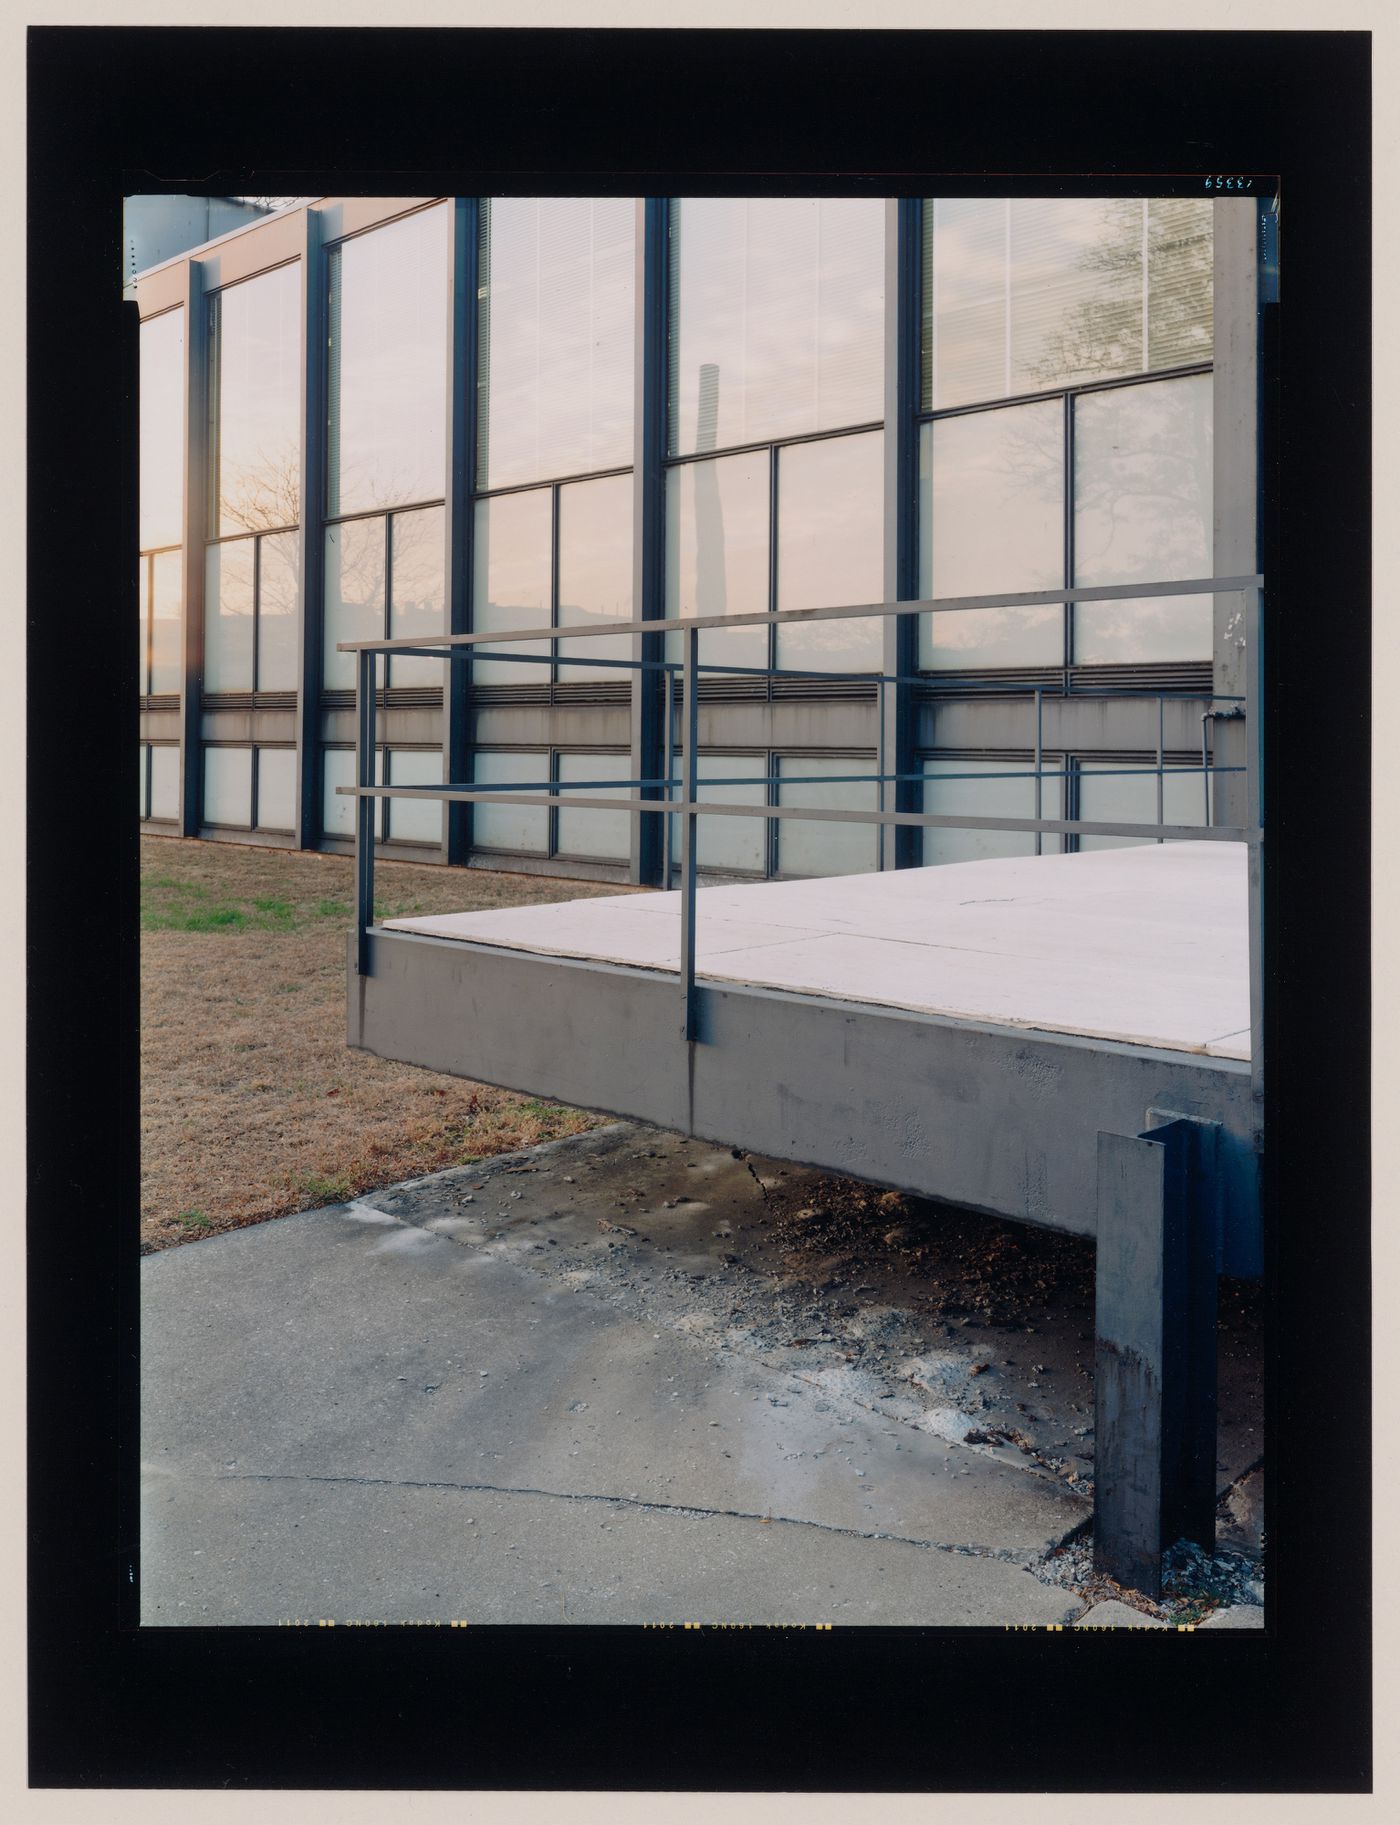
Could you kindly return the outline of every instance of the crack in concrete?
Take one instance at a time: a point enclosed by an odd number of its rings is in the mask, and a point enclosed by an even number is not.
[[[449,1490],[457,1492],[539,1496],[558,1500],[677,1515],[686,1518],[727,1518],[751,1520],[765,1524],[804,1527],[858,1539],[911,1545],[922,1549],[990,1559],[1028,1569],[1027,1560],[1043,1557],[1047,1548],[999,1549],[972,1543],[948,1543],[875,1530],[865,1530],[798,1517],[654,1501],[614,1495],[436,1479],[397,1479],[345,1474],[240,1472],[232,1475],[220,1473],[209,1481],[303,1482],[371,1487]]]

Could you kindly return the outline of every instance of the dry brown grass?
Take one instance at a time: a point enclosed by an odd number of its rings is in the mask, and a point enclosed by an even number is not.
[[[144,837],[142,847],[142,1243],[155,1249],[358,1194],[400,1179],[579,1131],[596,1119],[562,1107],[378,1059],[347,1049],[345,1033],[345,940],[351,917],[353,863],[349,858],[217,843]],[[628,890],[579,882],[384,862],[376,869],[377,910],[392,916],[552,901]]]

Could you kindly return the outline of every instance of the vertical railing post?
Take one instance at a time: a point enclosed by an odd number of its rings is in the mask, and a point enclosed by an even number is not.
[[[359,795],[355,800],[356,912],[357,972],[361,977],[369,975],[369,929],[373,922],[375,815],[376,799]],[[357,654],[358,668],[356,707],[356,783],[361,788],[375,785],[376,689],[377,655],[371,651],[362,650]]]
[[[682,883],[680,967],[683,991],[683,1036],[688,1043],[698,1038],[696,1018],[695,961],[697,867],[696,816],[694,809],[698,784],[698,631],[692,628],[684,631],[685,657],[683,710],[685,727],[684,746],[683,800],[687,807],[682,816]]]
[[[1156,773],[1156,820],[1159,826],[1165,822],[1164,811],[1164,693],[1158,692],[1158,715]],[[1208,815],[1205,821],[1209,823]]]
[[[1043,690],[1037,686],[1034,693],[1035,717],[1035,734],[1034,749],[1035,763],[1034,814],[1037,820],[1043,818]],[[1043,852],[1043,831],[1037,830],[1035,834],[1035,855],[1040,856]]]
[[[1246,662],[1244,668],[1246,794],[1248,825],[1253,834],[1248,844],[1248,895],[1251,1038],[1251,1079],[1256,1145],[1262,1145],[1264,1110],[1264,1053],[1265,947],[1263,884],[1265,816],[1263,686],[1263,610],[1261,590],[1256,587],[1246,591]]]
[[[884,369],[883,600],[888,603],[917,598],[919,593],[917,507],[920,377],[922,201],[906,197],[886,200],[884,247]],[[898,776],[894,781],[881,780],[877,790],[878,808],[915,812],[923,805],[921,788],[912,777],[918,737],[916,692],[912,680],[918,664],[918,616],[889,614],[882,618],[882,673],[896,680],[891,690],[882,689],[877,706],[885,763],[877,771]],[[920,830],[903,826],[879,826],[881,868],[916,866],[922,859]]]
[[[633,499],[633,616],[640,621],[660,618],[665,609],[665,514],[667,273],[670,218],[669,199],[652,197],[636,199]],[[630,747],[632,777],[652,780],[659,773],[661,691],[656,670],[638,668],[631,673]],[[632,820],[629,878],[638,884],[654,885],[662,856],[654,815],[638,814]],[[663,636],[640,633],[632,635],[632,660],[649,662],[664,659]],[[642,799],[658,798],[659,787],[641,788]]]
[[[452,215],[448,327],[449,406],[447,420],[445,528],[447,593],[445,630],[454,635],[471,630],[472,548],[477,442],[477,355],[480,213],[479,198],[454,197],[449,205]],[[469,659],[450,659],[443,665],[443,776],[448,783],[461,783],[473,777],[471,730],[473,673]],[[445,853],[448,863],[464,866],[470,853],[473,806],[460,801],[443,805]]]

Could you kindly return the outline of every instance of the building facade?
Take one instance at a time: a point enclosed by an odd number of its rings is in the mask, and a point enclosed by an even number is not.
[[[1088,198],[324,198],[305,201],[140,274],[140,815],[146,832],[349,852],[353,829],[354,669],[339,640],[500,630],[606,619],[680,617],[1124,583],[1115,601],[706,632],[698,705],[701,796],[742,802],[1170,822],[1230,821],[1231,780],[1203,778],[1202,749],[1224,762],[1237,651],[1224,605],[1208,596],[1132,598],[1131,585],[1252,571],[1256,553],[1254,367],[1258,204],[1183,196]],[[662,637],[621,635],[453,664],[397,654],[381,679],[379,767],[385,783],[588,784],[592,798],[663,778],[680,723],[661,673],[582,662],[662,657]],[[385,800],[377,808],[384,856],[660,884],[666,867],[660,820],[600,810]],[[700,866],[730,878],[800,877],[1124,840],[748,819],[700,820]]]

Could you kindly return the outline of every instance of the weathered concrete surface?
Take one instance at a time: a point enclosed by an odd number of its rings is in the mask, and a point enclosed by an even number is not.
[[[1166,1628],[1170,1625],[1116,1600],[1100,1602],[1078,1619],[1074,1626],[1088,1628]]]
[[[266,1623],[281,1620],[704,1621],[993,1624],[1068,1620],[1077,1599],[1024,1570],[1088,1516],[1088,1503],[1030,1459],[960,1443],[940,1379],[894,1408],[860,1352],[769,1347],[759,1325],[718,1323],[719,1299],[753,1316],[744,1269],[716,1252],[642,1253],[633,1225],[659,1226],[671,1212],[651,1208],[637,1167],[663,1155],[630,1129],[446,1174],[348,1206],[303,1214],[144,1259],[142,1619],[148,1623]],[[740,1176],[754,1197],[754,1175],[727,1155],[680,1141],[692,1185]],[[690,1199],[687,1219],[726,1227],[713,1199]],[[618,1212],[619,1167],[634,1194],[627,1225]]]
[[[1224,1629],[1229,1628],[1262,1629],[1265,1624],[1265,1611],[1260,1605],[1233,1605],[1216,1611],[1199,1627]]]

